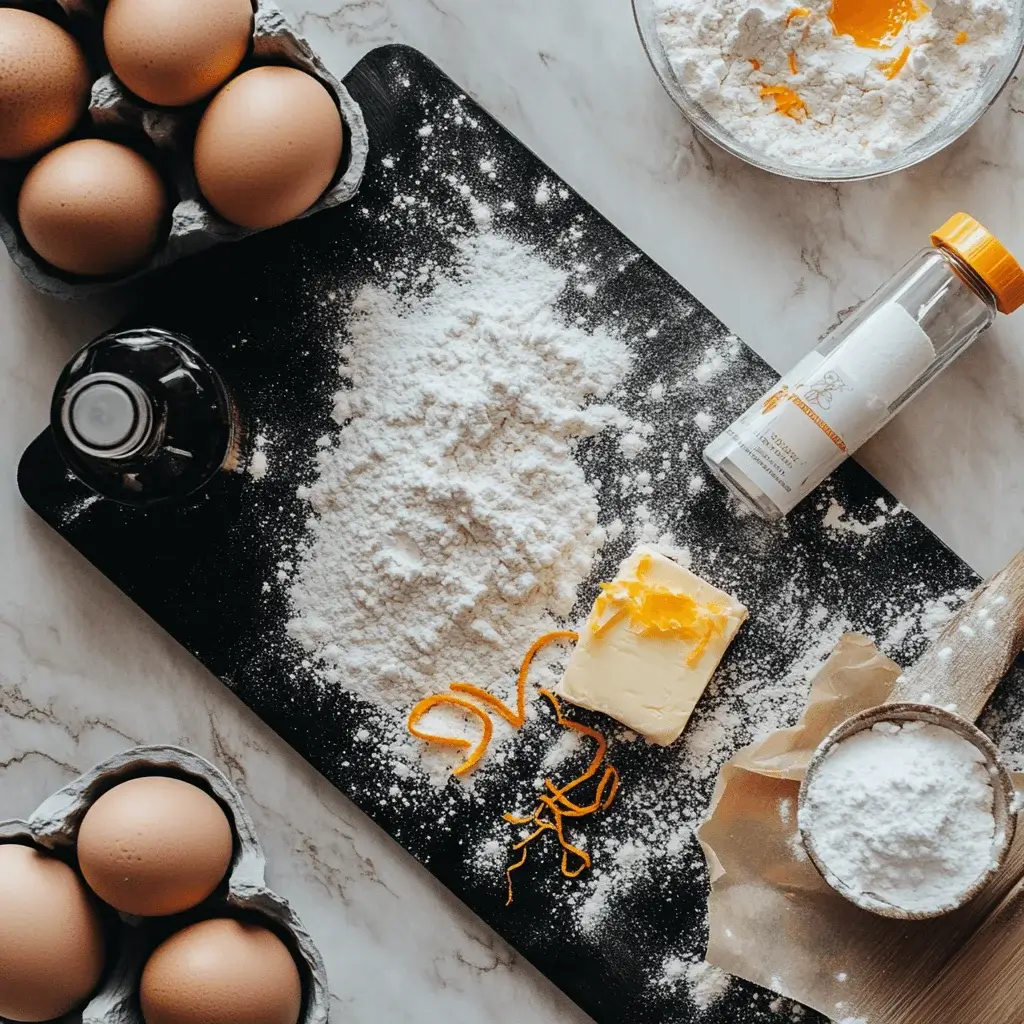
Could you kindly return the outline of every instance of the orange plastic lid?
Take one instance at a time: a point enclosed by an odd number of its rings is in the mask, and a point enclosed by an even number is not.
[[[1024,271],[1011,253],[982,224],[966,213],[958,212],[931,235],[932,245],[950,250],[963,260],[993,292],[998,310],[1006,314],[1011,313],[1024,304]]]

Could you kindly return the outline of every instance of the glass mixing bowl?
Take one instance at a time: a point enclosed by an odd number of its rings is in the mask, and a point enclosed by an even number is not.
[[[1014,7],[1013,20],[1006,30],[1012,41],[1003,57],[985,73],[978,89],[968,96],[928,133],[910,146],[887,158],[873,163],[849,168],[817,167],[805,163],[793,164],[771,158],[742,142],[688,95],[675,76],[657,30],[655,9],[658,0],[632,0],[635,19],[647,56],[664,88],[688,120],[702,133],[726,151],[754,166],[785,177],[822,182],[834,182],[870,179],[893,173],[920,163],[954,142],[976,123],[996,99],[1011,77],[1024,49],[1024,2],[1017,0]]]

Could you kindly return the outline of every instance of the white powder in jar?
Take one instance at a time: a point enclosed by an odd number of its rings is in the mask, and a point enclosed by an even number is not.
[[[801,829],[812,837],[817,854],[829,871],[852,889],[908,911],[931,912],[954,904],[992,865],[995,838],[994,795],[985,758],[974,745],[947,728],[924,722],[881,722],[838,743],[823,760],[808,786],[799,817]]]
[[[851,36],[837,34],[830,19],[831,0],[653,0],[657,31],[667,58],[683,90],[741,143],[775,160],[810,169],[866,168],[902,152],[975,98],[983,80],[1012,44],[1013,8],[1009,0],[939,0],[908,23],[884,50],[857,45]]]

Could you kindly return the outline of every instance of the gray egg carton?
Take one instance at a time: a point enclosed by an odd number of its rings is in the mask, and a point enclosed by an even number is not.
[[[37,290],[63,298],[75,298],[108,290],[220,243],[235,241],[257,232],[230,223],[212,211],[202,198],[192,167],[192,141],[203,105],[177,109],[150,106],[124,88],[112,73],[104,74],[94,82],[88,114],[100,137],[107,133],[130,144],[132,135],[153,144],[176,194],[168,237],[147,263],[121,278],[92,280],[62,275],[40,259],[24,243],[14,224],[0,211],[0,236],[21,272]],[[345,124],[345,143],[340,174],[321,198],[297,219],[304,218],[347,202],[356,194],[365,170],[369,148],[368,131],[360,108],[342,83],[331,74],[305,39],[296,32],[283,12],[269,0],[255,0],[253,47],[239,71],[263,64],[288,64],[315,76],[335,98]],[[71,30],[89,20],[97,30],[102,18],[104,0],[57,0],[70,22]],[[105,57],[92,51],[86,41],[78,35],[92,63],[106,66]],[[0,0],[0,6],[39,7],[28,0]]]
[[[237,791],[217,768],[197,755],[176,746],[144,746],[125,751],[101,763],[45,800],[27,820],[0,821],[0,843],[15,841],[29,842],[73,862],[78,830],[87,811],[101,795],[122,781],[145,775],[170,775],[195,784],[216,798],[231,820],[235,841],[231,866],[225,883],[197,908],[175,917],[149,919],[117,914],[108,907],[108,924],[114,937],[102,986],[82,1009],[64,1017],[54,1024],[144,1024],[139,1006],[138,987],[145,961],[163,939],[195,921],[218,916],[242,915],[263,920],[288,943],[299,967],[303,985],[303,1009],[299,1024],[328,1024],[329,996],[325,966],[319,951],[288,902],[270,890],[265,883],[265,859],[252,822]]]

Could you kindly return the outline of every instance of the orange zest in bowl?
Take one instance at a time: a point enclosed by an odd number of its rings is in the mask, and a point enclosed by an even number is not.
[[[879,66],[886,78],[891,80],[897,76],[906,63],[911,51],[911,47],[906,45],[898,56],[890,61],[882,62]]]
[[[754,71],[760,71],[761,67],[761,62],[755,58],[748,58],[749,62],[753,68]]]
[[[798,72],[798,66],[795,52],[790,51],[788,55],[789,65],[791,73],[795,76]]]
[[[954,38],[954,43],[957,45],[962,45],[968,42],[969,38],[968,33],[964,31],[960,31]]]
[[[805,7],[794,7],[787,13],[786,20],[787,27],[794,19],[808,17],[812,14],[811,10]]]
[[[901,32],[908,22],[915,20],[930,9],[920,0],[832,0],[829,16],[836,35],[850,35],[858,46],[877,49],[884,48]]]
[[[760,89],[761,98],[773,98],[775,102],[775,112],[785,115],[799,121],[803,120],[807,113],[807,109],[803,99],[793,90],[783,85],[762,85]]]

